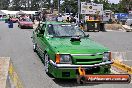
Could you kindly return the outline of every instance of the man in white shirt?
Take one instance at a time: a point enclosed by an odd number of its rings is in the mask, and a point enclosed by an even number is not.
[[[62,23],[63,19],[62,15],[59,15],[57,19],[60,23],[61,21]]]

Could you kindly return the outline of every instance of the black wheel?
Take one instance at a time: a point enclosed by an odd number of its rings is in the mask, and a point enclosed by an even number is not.
[[[131,31],[127,31],[125,32],[129,32]]]
[[[45,72],[48,73],[49,73],[49,56],[46,52],[44,55],[44,64]]]
[[[33,44],[33,51],[36,52],[37,50],[36,51],[37,45],[35,44]]]
[[[20,28],[23,29],[23,26],[20,25]]]

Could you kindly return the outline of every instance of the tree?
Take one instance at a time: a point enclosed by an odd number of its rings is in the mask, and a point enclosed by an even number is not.
[[[93,0],[93,3],[97,3],[98,5],[99,1],[97,0]]]
[[[6,9],[4,10],[8,9],[9,3],[10,5],[10,0],[0,0],[0,9]]]
[[[21,8],[21,7],[20,3],[21,5],[20,0],[12,0],[12,4],[11,9],[14,10],[20,10]]]

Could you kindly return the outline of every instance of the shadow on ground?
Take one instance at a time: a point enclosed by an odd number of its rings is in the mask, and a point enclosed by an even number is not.
[[[83,86],[87,87],[85,86],[95,86],[100,84],[78,84],[76,79],[53,79],[54,82],[60,86],[65,87],[72,87]]]

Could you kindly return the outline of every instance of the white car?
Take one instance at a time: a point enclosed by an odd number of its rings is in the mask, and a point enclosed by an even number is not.
[[[126,20],[126,25],[128,26],[132,26],[132,16],[131,17],[127,17],[129,18]]]

